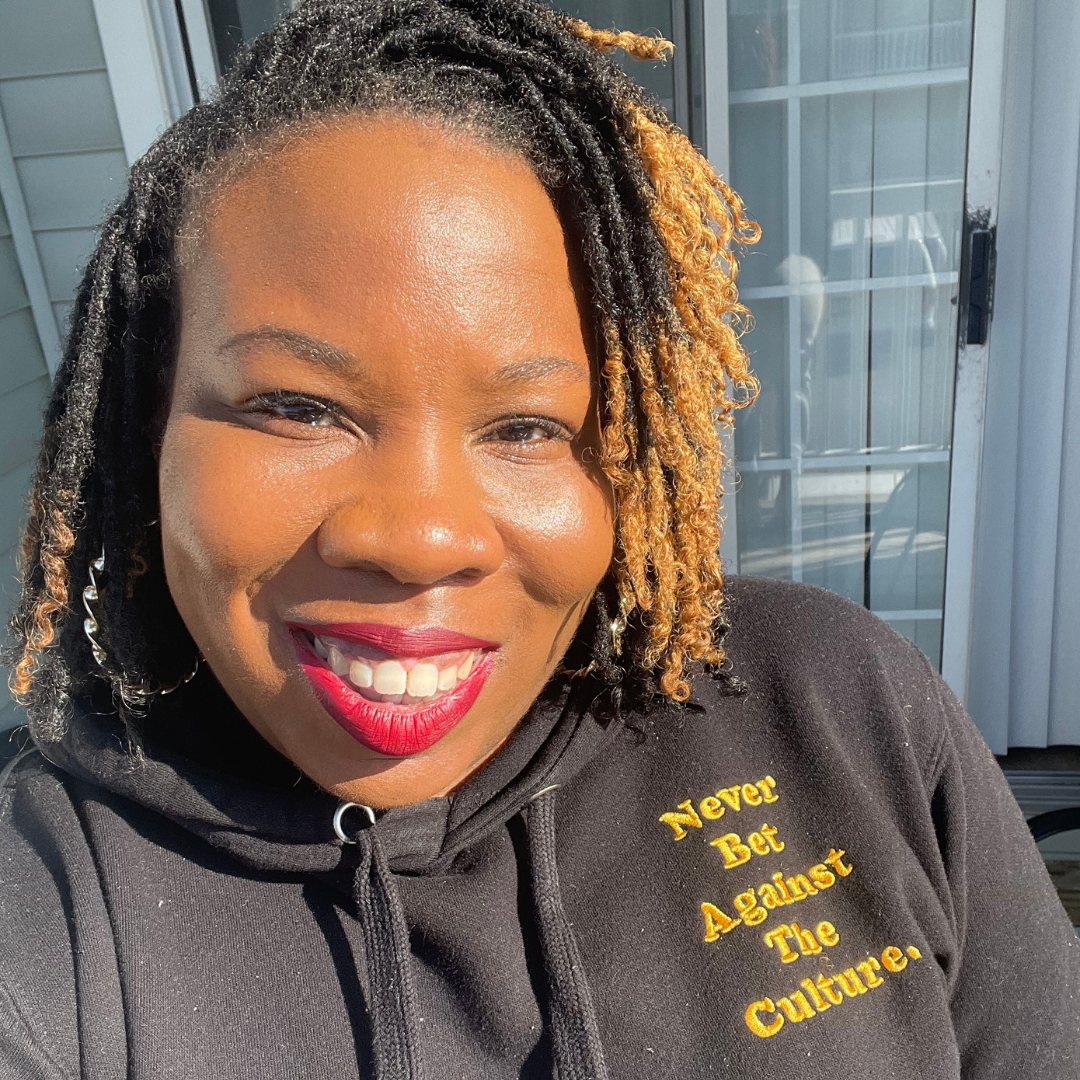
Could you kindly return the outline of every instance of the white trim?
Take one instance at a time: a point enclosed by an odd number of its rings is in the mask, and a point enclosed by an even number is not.
[[[92,0],[125,152],[129,165],[142,155],[158,135],[175,119],[169,86],[169,75],[164,66],[167,49],[159,48],[154,17],[147,5],[148,0]]]
[[[739,104],[836,95],[850,93],[862,93],[943,85],[968,81],[968,69],[964,67],[870,76],[800,84],[789,69],[788,84],[733,92],[729,95],[731,104]],[[794,71],[798,63],[798,52],[788,40],[789,68]],[[793,23],[798,26],[799,11],[795,10],[794,20],[789,6],[789,34]]]
[[[219,66],[208,15],[204,0],[178,0],[183,12],[190,54],[200,97],[206,96],[216,84],[219,76]]]
[[[708,0],[703,6],[705,129],[706,151],[710,162],[717,173],[726,180],[730,179],[728,63],[727,0]]]
[[[61,342],[56,320],[50,300],[23,193],[11,149],[2,112],[0,112],[0,188],[17,258],[49,376],[55,375],[61,359]]]
[[[184,40],[180,29],[175,0],[146,0],[148,13],[157,46],[157,57],[168,102],[170,119],[174,120],[188,110],[195,102],[184,49]]]
[[[720,176],[729,181],[730,158],[728,104],[728,53],[727,0],[705,0],[702,6],[705,121],[705,147],[710,163]],[[738,473],[734,464],[735,456],[734,428],[721,431],[726,464],[724,475],[725,493],[722,510],[724,521],[720,551],[722,562],[728,572],[739,573],[737,510]]]
[[[836,294],[922,287],[936,288],[942,285],[957,283],[959,276],[955,270],[947,272],[840,280],[797,283],[792,285],[762,286],[740,290],[740,296],[747,300],[781,298],[796,296],[827,294]]]
[[[941,620],[943,612],[940,608],[934,609],[877,610],[871,609],[876,616],[884,621],[926,621]]]
[[[797,462],[789,458],[761,458],[737,463],[738,472],[751,472],[847,470],[867,468],[913,467],[918,465],[948,463],[951,453],[947,450],[871,451],[847,454],[803,455]]]
[[[788,439],[792,465],[789,485],[790,571],[792,581],[801,581],[803,576],[803,507],[799,484],[795,482],[802,472],[804,432],[802,422],[803,389],[802,362],[802,291],[795,289],[789,292],[787,305],[788,361]],[[787,255],[791,267],[802,252],[802,135],[801,97],[797,92],[801,76],[801,0],[787,0],[787,87],[782,88],[788,98],[786,113],[786,145]]]
[[[986,345],[966,345],[966,326],[958,326],[959,341],[955,386],[942,641],[942,675],[961,702],[967,701],[969,675],[977,512],[986,395],[989,336]],[[997,224],[1001,164],[1007,13],[1007,0],[978,0],[975,5],[971,79],[966,194],[966,214],[968,219],[985,214],[989,228]]]

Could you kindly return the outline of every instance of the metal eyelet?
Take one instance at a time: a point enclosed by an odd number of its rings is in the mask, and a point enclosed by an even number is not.
[[[345,844],[355,844],[356,840],[345,833],[343,827],[343,818],[345,813],[351,809],[358,809],[364,811],[368,817],[371,825],[376,824],[376,817],[374,809],[369,806],[353,802],[342,802],[337,808],[333,817],[333,828],[338,838]]]

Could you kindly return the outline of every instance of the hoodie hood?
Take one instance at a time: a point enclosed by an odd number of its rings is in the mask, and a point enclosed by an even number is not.
[[[148,717],[142,753],[132,753],[116,716],[90,708],[77,710],[62,741],[40,747],[47,759],[63,770],[159,813],[250,869],[269,872],[332,875],[354,861],[332,824],[340,800],[316,787],[271,748],[228,702],[204,691],[203,700],[169,702],[169,711]],[[538,698],[502,748],[454,794],[380,812],[374,825],[392,873],[442,873],[459,853],[517,814],[539,790],[568,782],[599,751],[607,731],[588,711],[599,690],[595,682],[583,680],[552,685]]]
[[[588,710],[596,695],[596,685],[583,680],[552,685],[534,704],[504,746],[457,793],[378,813],[352,814],[352,824],[337,832],[334,814],[351,807],[315,787],[271,749],[227,704],[216,710],[197,707],[198,692],[182,707],[171,702],[147,726],[144,748],[133,754],[107,713],[88,709],[76,715],[63,741],[47,748],[47,756],[56,766],[162,815],[251,870],[313,876],[351,899],[362,941],[358,965],[363,974],[369,1043],[366,1053],[374,1080],[421,1080],[424,1071],[410,934],[396,876],[445,873],[457,855],[519,814],[525,827],[520,871],[532,894],[531,917],[543,960],[548,1031],[555,1075],[561,1080],[607,1080],[594,1000],[561,895],[556,860],[555,793],[600,750],[607,732]]]

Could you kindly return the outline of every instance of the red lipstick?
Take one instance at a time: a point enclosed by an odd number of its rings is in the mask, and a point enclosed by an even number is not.
[[[374,623],[290,624],[289,631],[297,656],[319,702],[342,728],[370,749],[387,756],[404,757],[426,750],[447,734],[471,709],[494,665],[494,654],[498,643],[438,628],[406,628]],[[371,699],[338,674],[315,652],[312,635],[354,644],[361,655],[374,659],[432,658],[442,654],[471,651],[480,653],[467,676],[450,689],[429,700],[406,705]]]
[[[492,650],[499,648],[499,643],[477,638],[440,628],[407,628],[378,623],[334,623],[317,625],[295,624],[289,628],[305,630],[311,633],[369,646],[389,656],[408,657],[421,657],[468,649]]]

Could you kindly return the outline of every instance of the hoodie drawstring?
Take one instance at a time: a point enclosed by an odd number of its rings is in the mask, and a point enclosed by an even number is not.
[[[607,1080],[608,1076],[592,994],[576,940],[562,901],[556,859],[555,786],[541,791],[521,812],[525,820],[530,868],[531,890],[536,913],[538,934],[548,982],[550,1033],[556,1080]]]
[[[361,857],[354,876],[354,895],[363,942],[368,988],[368,1010],[372,1048],[373,1080],[419,1080],[421,1075],[416,1036],[416,1003],[411,974],[411,954],[408,930],[399,894],[391,878],[384,849],[374,832],[368,828],[355,836]]]
[[[520,811],[525,823],[530,884],[547,983],[549,1030],[555,1080],[608,1080],[596,1011],[580,952],[562,901],[556,858],[555,792],[558,784],[541,791]],[[354,879],[354,897],[362,936],[367,977],[374,1080],[420,1080],[421,1073],[416,1030],[416,1002],[411,975],[411,954],[408,930],[398,890],[392,878],[384,849],[373,829],[366,829],[355,835],[360,857]],[[340,807],[334,829],[346,840],[340,829]]]

